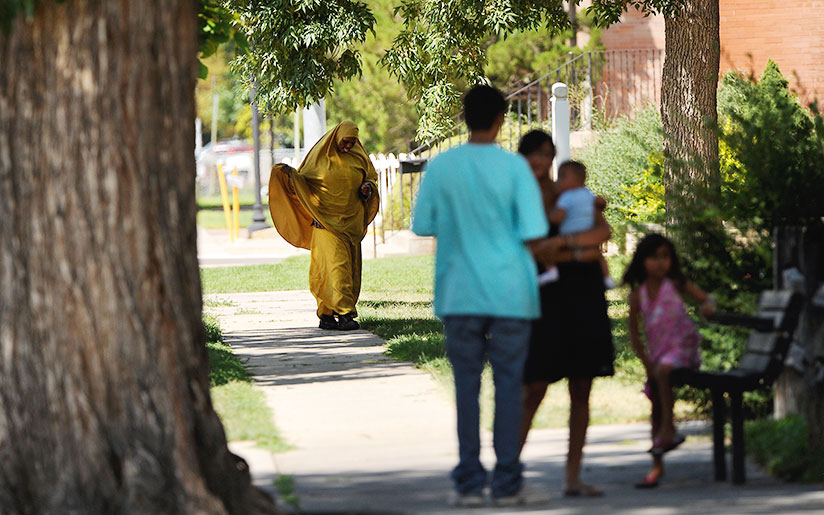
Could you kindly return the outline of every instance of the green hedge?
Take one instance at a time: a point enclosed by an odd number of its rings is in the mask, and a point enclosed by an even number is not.
[[[765,419],[746,422],[745,429],[748,451],[758,463],[765,467],[768,472],[774,476],[788,481],[817,482],[824,481],[824,449],[811,449],[808,444],[808,427],[803,417],[799,415],[792,415],[780,420]]]

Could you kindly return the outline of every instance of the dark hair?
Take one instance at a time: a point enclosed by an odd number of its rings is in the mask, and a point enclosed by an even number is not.
[[[487,85],[477,85],[468,91],[463,98],[463,102],[465,121],[470,131],[490,129],[498,115],[507,111],[508,107],[508,103],[501,92],[495,88]]]
[[[577,161],[570,160],[562,163],[559,167],[559,173],[562,168],[570,168],[572,172],[576,174],[580,178],[585,181],[587,173],[585,165]]]
[[[526,156],[536,151],[547,142],[552,148],[554,154],[555,148],[551,135],[544,131],[536,129],[525,134],[521,139],[518,146],[518,153],[524,156]]]
[[[657,233],[653,233],[644,237],[639,243],[633,255],[632,259],[623,276],[623,283],[629,285],[633,290],[638,287],[647,279],[647,274],[644,262],[647,258],[653,255],[662,246],[667,246],[669,250],[671,258],[671,265],[667,277],[674,280],[678,289],[683,289],[686,279],[681,269],[679,260],[674,245],[669,239],[662,235]]]

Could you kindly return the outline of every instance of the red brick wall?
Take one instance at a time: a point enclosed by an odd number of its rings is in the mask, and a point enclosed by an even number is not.
[[[790,87],[808,102],[817,97],[824,100],[824,0],[803,1],[799,0],[720,0],[721,70],[738,69],[760,76],[770,58],[776,62],[784,75],[790,79]]]
[[[662,16],[644,18],[635,8],[631,8],[628,12],[624,14],[620,22],[603,31],[602,41],[608,50],[655,49],[665,49],[664,21]]]
[[[731,69],[737,69],[760,76],[770,57],[776,62],[784,75],[790,79],[790,86],[807,102],[817,97],[824,101],[824,0],[720,0],[721,74]],[[622,22],[604,31],[603,42],[608,50],[621,50],[647,48],[664,48],[664,24],[662,16],[643,18],[635,9],[624,15]]]

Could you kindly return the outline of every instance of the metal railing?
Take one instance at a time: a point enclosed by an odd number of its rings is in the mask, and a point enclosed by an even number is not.
[[[503,148],[514,152],[522,135],[533,129],[549,130],[552,126],[551,91],[553,83],[562,82],[568,86],[568,99],[570,107],[570,129],[573,133],[577,131],[588,131],[618,116],[631,116],[636,108],[647,103],[660,104],[660,91],[663,62],[663,50],[657,49],[589,51],[578,54],[570,53],[565,61],[538,78],[519,85],[505,97],[509,102],[509,110],[499,136],[499,142]],[[385,174],[397,174],[399,178],[386,179],[386,183],[395,185],[400,191],[387,190],[383,198],[389,212],[398,215],[391,218],[392,229],[406,229],[422,174],[400,174],[399,165],[393,169],[385,168]],[[454,124],[444,137],[421,144],[408,153],[409,158],[431,158],[441,152],[465,142],[469,136],[463,120],[463,112],[453,116]],[[400,210],[395,203],[400,201]]]

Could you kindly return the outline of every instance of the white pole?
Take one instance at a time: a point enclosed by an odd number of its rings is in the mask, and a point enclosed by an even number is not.
[[[211,142],[213,143],[212,148],[213,153],[216,149],[216,145],[218,134],[219,101],[218,95],[216,87],[216,79],[213,73],[212,78],[213,106],[212,120],[211,127]]]
[[[293,167],[297,168],[300,163],[300,117],[301,111],[298,107],[295,112],[294,117],[294,163]]]
[[[198,153],[202,150],[202,121],[199,117],[195,119],[195,152]]]
[[[568,98],[568,87],[563,83],[559,82],[552,85],[552,97],[551,101],[552,115],[552,133],[556,152],[556,156],[553,165],[553,180],[557,180],[558,174],[558,169],[560,164],[570,159],[570,110]]]
[[[317,141],[319,141],[326,131],[326,122],[325,101],[322,97],[319,101],[303,109],[303,142],[305,150],[311,149]]]

